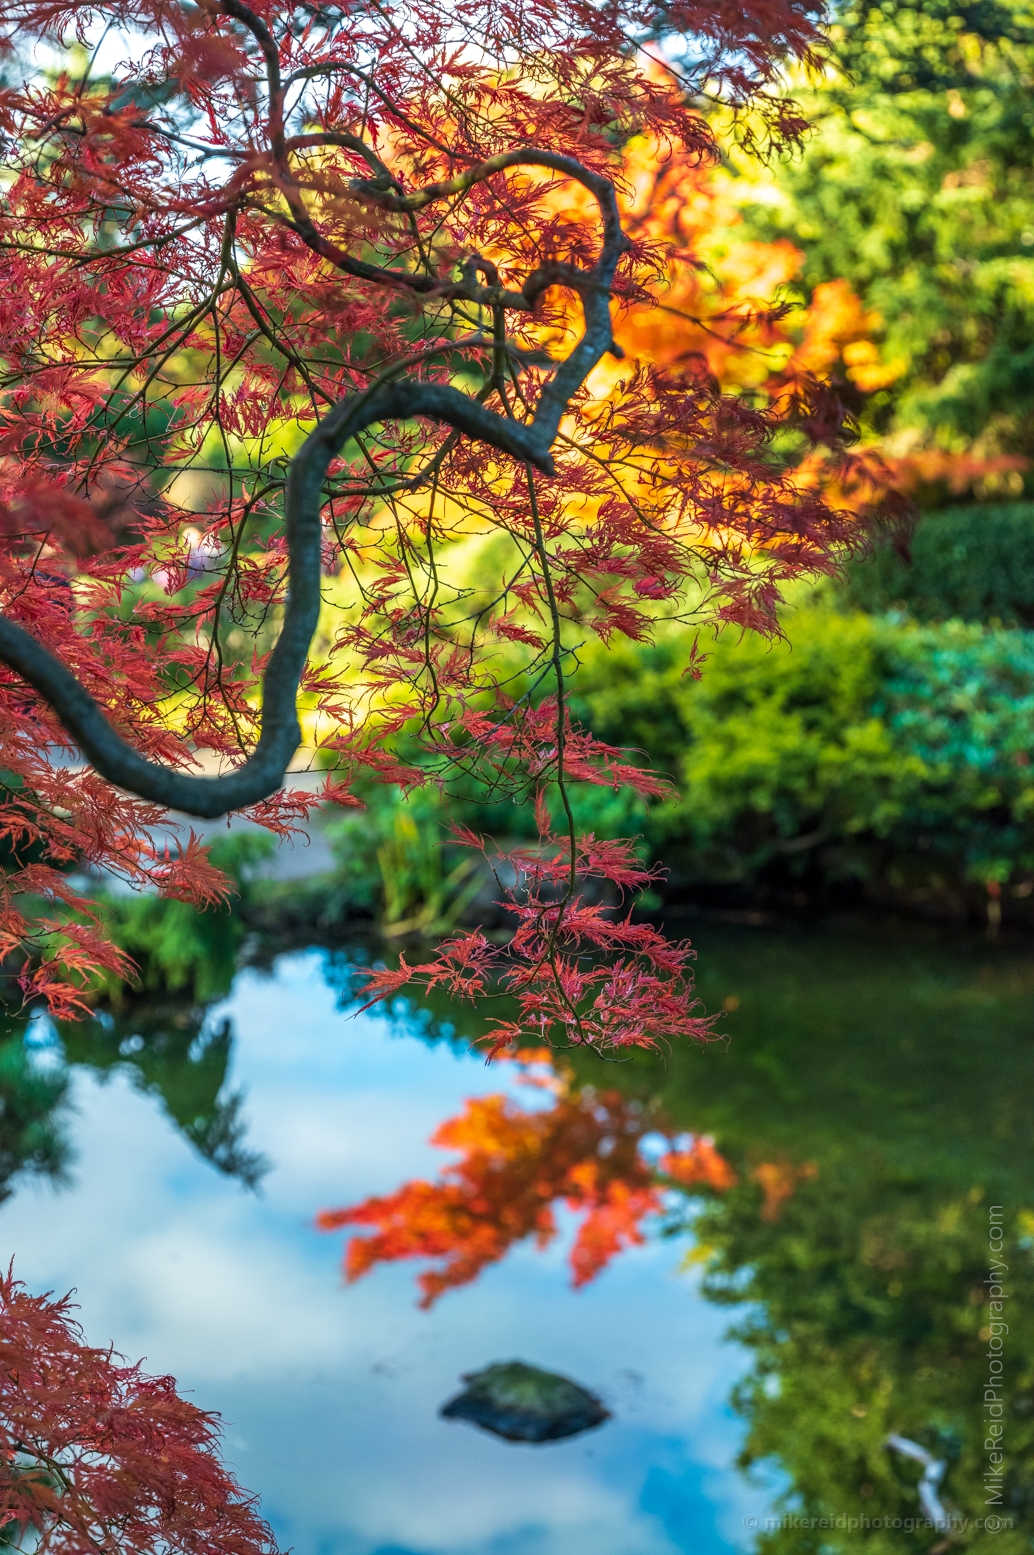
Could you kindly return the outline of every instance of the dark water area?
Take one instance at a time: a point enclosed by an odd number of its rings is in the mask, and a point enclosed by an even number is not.
[[[692,921],[701,1000],[722,1015],[720,1042],[607,1064],[583,1054],[547,1085],[469,1049],[485,1018],[444,1004],[355,1014],[353,955],[324,949],[299,950],[239,972],[229,996],[203,1009],[157,1003],[59,1031],[41,1019],[11,1024],[0,1054],[0,1161],[9,1195],[0,1206],[1,1247],[33,1290],[76,1288],[87,1335],[175,1376],[198,1404],[223,1414],[227,1456],[288,1547],[307,1555],[662,1555],[750,1550],[1030,1550],[1034,1525],[1033,1169],[1029,1139],[1034,1076],[1034,954],[1025,944],[853,921],[778,929]],[[567,1189],[554,1194],[555,1236],[546,1246],[504,1224],[517,1199],[506,1190],[478,1228],[498,1238],[476,1279],[451,1281],[430,1309],[417,1304],[428,1261],[386,1256],[350,1285],[340,1269],[348,1229],[318,1231],[316,1214],[440,1178],[458,1152],[428,1143],[447,1119],[488,1117],[494,1095],[510,1136],[547,1140],[530,1175],[509,1161],[517,1184],[604,1180],[628,1213],[593,1277],[574,1289],[582,1215]],[[576,1379],[612,1416],[591,1433],[537,1445],[502,1440],[437,1413],[467,1372],[515,1359]],[[940,1494],[952,1528],[924,1525],[919,1464],[886,1444],[894,1432],[945,1465]],[[665,1179],[643,1210],[642,1173],[672,1147],[711,1163],[696,1179]],[[1003,1408],[994,1415],[985,1397],[992,1358]]]

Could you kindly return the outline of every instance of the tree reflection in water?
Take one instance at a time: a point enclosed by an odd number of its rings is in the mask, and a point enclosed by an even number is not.
[[[409,1182],[390,1195],[320,1216],[321,1227],[355,1227],[345,1260],[352,1279],[391,1259],[429,1257],[435,1266],[419,1275],[424,1304],[472,1278],[521,1239],[550,1240],[561,1203],[581,1218],[570,1256],[575,1285],[586,1283],[653,1224],[661,1234],[685,1233],[707,1296],[741,1311],[734,1333],[756,1357],[733,1402],[749,1423],[741,1466],[775,1466],[789,1476],[785,1525],[758,1532],[759,1548],[773,1552],[994,1550],[1000,1555],[1030,1552],[1034,1526],[1034,1169],[1027,1141],[1034,1076],[1034,964],[1026,953],[923,934],[828,929],[806,933],[703,931],[699,981],[708,1007],[733,1009],[728,1048],[688,1049],[608,1067],[603,1092],[599,1065],[582,1055],[529,1077],[546,1086],[548,1104],[521,1106],[500,1096],[473,1100],[434,1134],[434,1144],[460,1153],[435,1182]],[[1004,1482],[1000,1505],[985,1484],[991,1447],[982,1397],[988,1372],[988,1218],[991,1205],[1003,1206],[1009,1334],[1005,1340]],[[968,1524],[946,1534],[924,1523],[917,1489],[921,1467],[886,1447],[891,1433],[909,1438],[948,1463],[942,1500]],[[976,1524],[990,1513],[1006,1524],[990,1530]]]
[[[106,1012],[81,1022],[63,1022],[54,1027],[16,1016],[6,1016],[0,1029],[0,1203],[12,1193],[19,1174],[37,1174],[62,1182],[72,1159],[66,1117],[71,1066],[82,1067],[103,1078],[118,1072],[127,1074],[138,1088],[155,1097],[178,1128],[216,1169],[255,1189],[269,1166],[263,1155],[247,1147],[242,1095],[226,1087],[234,1034],[228,1020],[211,1023],[204,1005],[172,1000],[160,1003],[141,1002],[115,1016]],[[39,1040],[41,1029],[52,1031],[60,1043]]]
[[[187,1001],[168,1000],[154,1003],[141,1001],[120,1012],[80,1023],[61,1023],[60,1034],[68,1061],[105,1076],[117,1070],[127,1073],[141,1090],[156,1096],[171,1119],[196,1148],[219,1171],[236,1178],[254,1190],[269,1166],[263,1156],[245,1145],[246,1124],[242,1115],[243,1095],[227,1089],[227,1075],[233,1044],[232,1026],[228,1019],[212,1022],[205,1006]]]
[[[11,1195],[21,1174],[39,1175],[59,1182],[64,1176],[70,1154],[62,1118],[69,1084],[64,1070],[43,1061],[26,1039],[29,1022],[10,1018],[0,1029],[0,1203]]]
[[[605,1066],[582,1054],[551,1065],[528,1053],[519,1066],[532,1087],[526,1105],[502,1096],[474,1099],[436,1131],[435,1143],[457,1155],[434,1182],[404,1183],[394,1192],[324,1216],[323,1224],[355,1229],[347,1257],[353,1277],[395,1258],[429,1258],[420,1280],[425,1303],[474,1277],[523,1239],[549,1241],[563,1205],[578,1222],[571,1255],[573,1282],[583,1285],[646,1234],[682,1236],[709,1298],[736,1310],[736,1333],[756,1358],[734,1401],[749,1425],[742,1465],[774,1465],[786,1475],[788,1525],[758,1532],[759,1547],[773,1555],[864,1550],[870,1555],[965,1550],[1029,1555],[1034,1529],[1034,1170],[1028,1139],[1034,1080],[1034,961],[1024,948],[836,925],[813,931],[753,931],[695,925],[701,994],[708,1009],[728,1008],[728,1042]],[[61,1029],[67,1060],[105,1074],[121,1067],[152,1094],[215,1167],[254,1184],[263,1163],[244,1143],[239,1098],[226,1088],[233,1033],[198,1007],[165,1003]],[[40,1064],[15,1021],[0,1044],[0,1195],[19,1171],[59,1173],[67,1156],[61,1125],[68,1076],[60,1063]],[[1002,1206],[1007,1302],[1002,1504],[987,1505],[988,1227],[990,1206]],[[920,1525],[919,1465],[885,1445],[892,1432],[948,1462],[941,1499],[969,1525],[946,1534]],[[422,1010],[400,1001],[385,1017],[410,1037],[468,1045],[477,1019],[438,996]],[[356,995],[353,958],[329,955],[326,974],[346,1008]],[[993,1533],[975,1524],[989,1513],[1013,1523]]]
[[[380,1263],[409,1258],[438,1258],[441,1266],[418,1276],[426,1307],[447,1290],[473,1280],[486,1265],[498,1261],[515,1243],[531,1236],[543,1248],[557,1235],[554,1206],[562,1202],[581,1219],[569,1256],[576,1288],[592,1280],[622,1248],[644,1241],[642,1221],[663,1211],[665,1186],[706,1183],[719,1191],[735,1182],[735,1175],[707,1138],[678,1144],[651,1107],[614,1091],[576,1085],[570,1072],[537,1073],[550,1059],[545,1049],[514,1055],[528,1083],[552,1092],[552,1106],[532,1110],[498,1094],[468,1100],[462,1115],[442,1123],[430,1142],[462,1153],[459,1162],[444,1168],[440,1182],[411,1181],[388,1197],[374,1197],[357,1206],[322,1213],[317,1219],[321,1229],[374,1226],[375,1235],[352,1238],[346,1256],[346,1275],[353,1281]],[[667,1147],[653,1167],[642,1146],[662,1137]]]

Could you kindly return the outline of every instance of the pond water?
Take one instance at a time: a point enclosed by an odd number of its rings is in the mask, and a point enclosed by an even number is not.
[[[344,1234],[318,1232],[314,1215],[438,1175],[449,1156],[427,1142],[470,1099],[502,1092],[531,1112],[552,1100],[523,1088],[512,1066],[486,1064],[424,1012],[350,1014],[346,957],[312,949],[239,973],[229,996],[201,1013],[161,1006],[58,1033],[39,1020],[8,1038],[28,1043],[35,1069],[70,1081],[52,1120],[73,1147],[64,1185],[22,1172],[0,1212],[3,1251],[32,1290],[76,1291],[86,1335],[177,1379],[197,1404],[223,1415],[227,1460],[261,1502],[282,1546],[304,1555],[655,1555],[752,1549],[781,1492],[792,1509],[915,1515],[917,1469],[886,1450],[887,1431],[911,1435],[947,1461],[946,1499],[973,1516],[982,1510],[980,1385],[989,1205],[1004,1205],[1013,1284],[1009,1505],[1021,1544],[999,1535],[1000,1553],[1030,1548],[1032,1368],[1029,1234],[1034,1233],[1034,1187],[1028,1143],[1033,1062],[1034,959],[1024,948],[853,925],[778,931],[701,927],[699,987],[710,1009],[727,1008],[728,1043],[605,1068],[582,1058],[569,1082],[577,1099],[611,1085],[669,1129],[714,1137],[736,1186],[667,1201],[666,1237],[656,1218],[585,1287],[573,1290],[568,1265],[575,1217],[559,1207],[560,1235],[543,1251],[527,1241],[422,1311],[412,1262],[385,1263],[351,1286],[340,1273]],[[436,1414],[466,1372],[514,1358],[564,1373],[601,1395],[614,1418],[587,1435],[539,1446],[508,1443]],[[878,1549],[929,1549],[930,1533],[905,1531]],[[820,1548],[777,1529],[778,1548]],[[743,1448],[756,1464],[749,1478],[735,1464]]]

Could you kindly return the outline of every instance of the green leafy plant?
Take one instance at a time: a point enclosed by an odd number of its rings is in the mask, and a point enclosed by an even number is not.
[[[452,859],[442,839],[448,810],[434,790],[424,788],[406,797],[396,787],[371,789],[367,796],[367,809],[358,814],[347,814],[331,829],[332,843],[339,861],[338,878],[347,909],[374,914],[383,932],[393,936],[410,933],[434,936],[454,928],[482,884],[473,856],[464,852]]]
[[[861,609],[878,612],[897,607],[923,622],[956,619],[1034,628],[1034,504],[1018,502],[1006,504],[977,503],[924,514],[913,541],[910,562],[887,546],[865,561],[849,563],[846,599]]]
[[[141,892],[117,895],[103,893],[98,904],[112,941],[130,957],[137,970],[135,988],[146,993],[186,994],[204,1002],[227,992],[236,967],[237,954],[246,931],[244,912],[253,896],[256,869],[273,853],[275,841],[267,832],[243,831],[225,836],[210,847],[209,858],[233,880],[238,906],[220,905],[201,908],[188,901]],[[116,1004],[125,998],[131,985],[111,971],[95,979],[94,991]]]
[[[787,641],[769,646],[751,639],[719,638],[699,683],[682,674],[690,645],[683,634],[586,660],[578,688],[583,713],[601,737],[639,744],[645,761],[671,774],[679,796],[650,810],[646,826],[647,844],[673,865],[669,891],[722,882],[750,889],[799,880],[814,888],[849,879],[919,900],[971,891],[974,903],[988,887],[1011,881],[1022,899],[1034,863],[1034,774],[1028,754],[1034,746],[1034,633],[955,622],[922,626],[903,618],[809,606],[789,618]]]

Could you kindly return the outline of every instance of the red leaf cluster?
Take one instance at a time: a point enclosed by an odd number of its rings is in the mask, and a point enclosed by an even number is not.
[[[709,1039],[713,1021],[698,1013],[689,969],[695,954],[688,942],[673,942],[651,925],[637,921],[617,903],[657,879],[660,870],[642,865],[630,840],[600,840],[571,828],[567,839],[552,832],[543,786],[552,776],[564,797],[570,779],[657,795],[667,790],[655,775],[619,760],[623,753],[574,727],[552,700],[535,708],[507,708],[500,718],[468,713],[459,726],[471,741],[472,760],[494,780],[514,769],[535,785],[540,843],[493,857],[489,844],[466,828],[453,830],[453,841],[479,849],[500,886],[499,903],[513,919],[513,935],[505,944],[492,943],[480,929],[445,941],[430,961],[411,967],[402,955],[397,968],[372,972],[364,989],[370,1003],[391,996],[413,980],[425,988],[445,987],[455,997],[476,999],[500,988],[517,999],[517,1018],[493,1022],[488,1056],[538,1042],[554,1047],[591,1047],[601,1052],[630,1047],[653,1048],[678,1036]]]
[[[31,1296],[10,1270],[0,1277],[0,1526],[18,1542],[31,1532],[33,1548],[47,1555],[98,1555],[98,1551],[140,1555],[276,1555],[274,1536],[258,1515],[255,1499],[244,1492],[217,1457],[218,1419],[179,1397],[172,1377],[152,1377],[109,1351],[88,1346],[71,1315],[70,1301]]]

